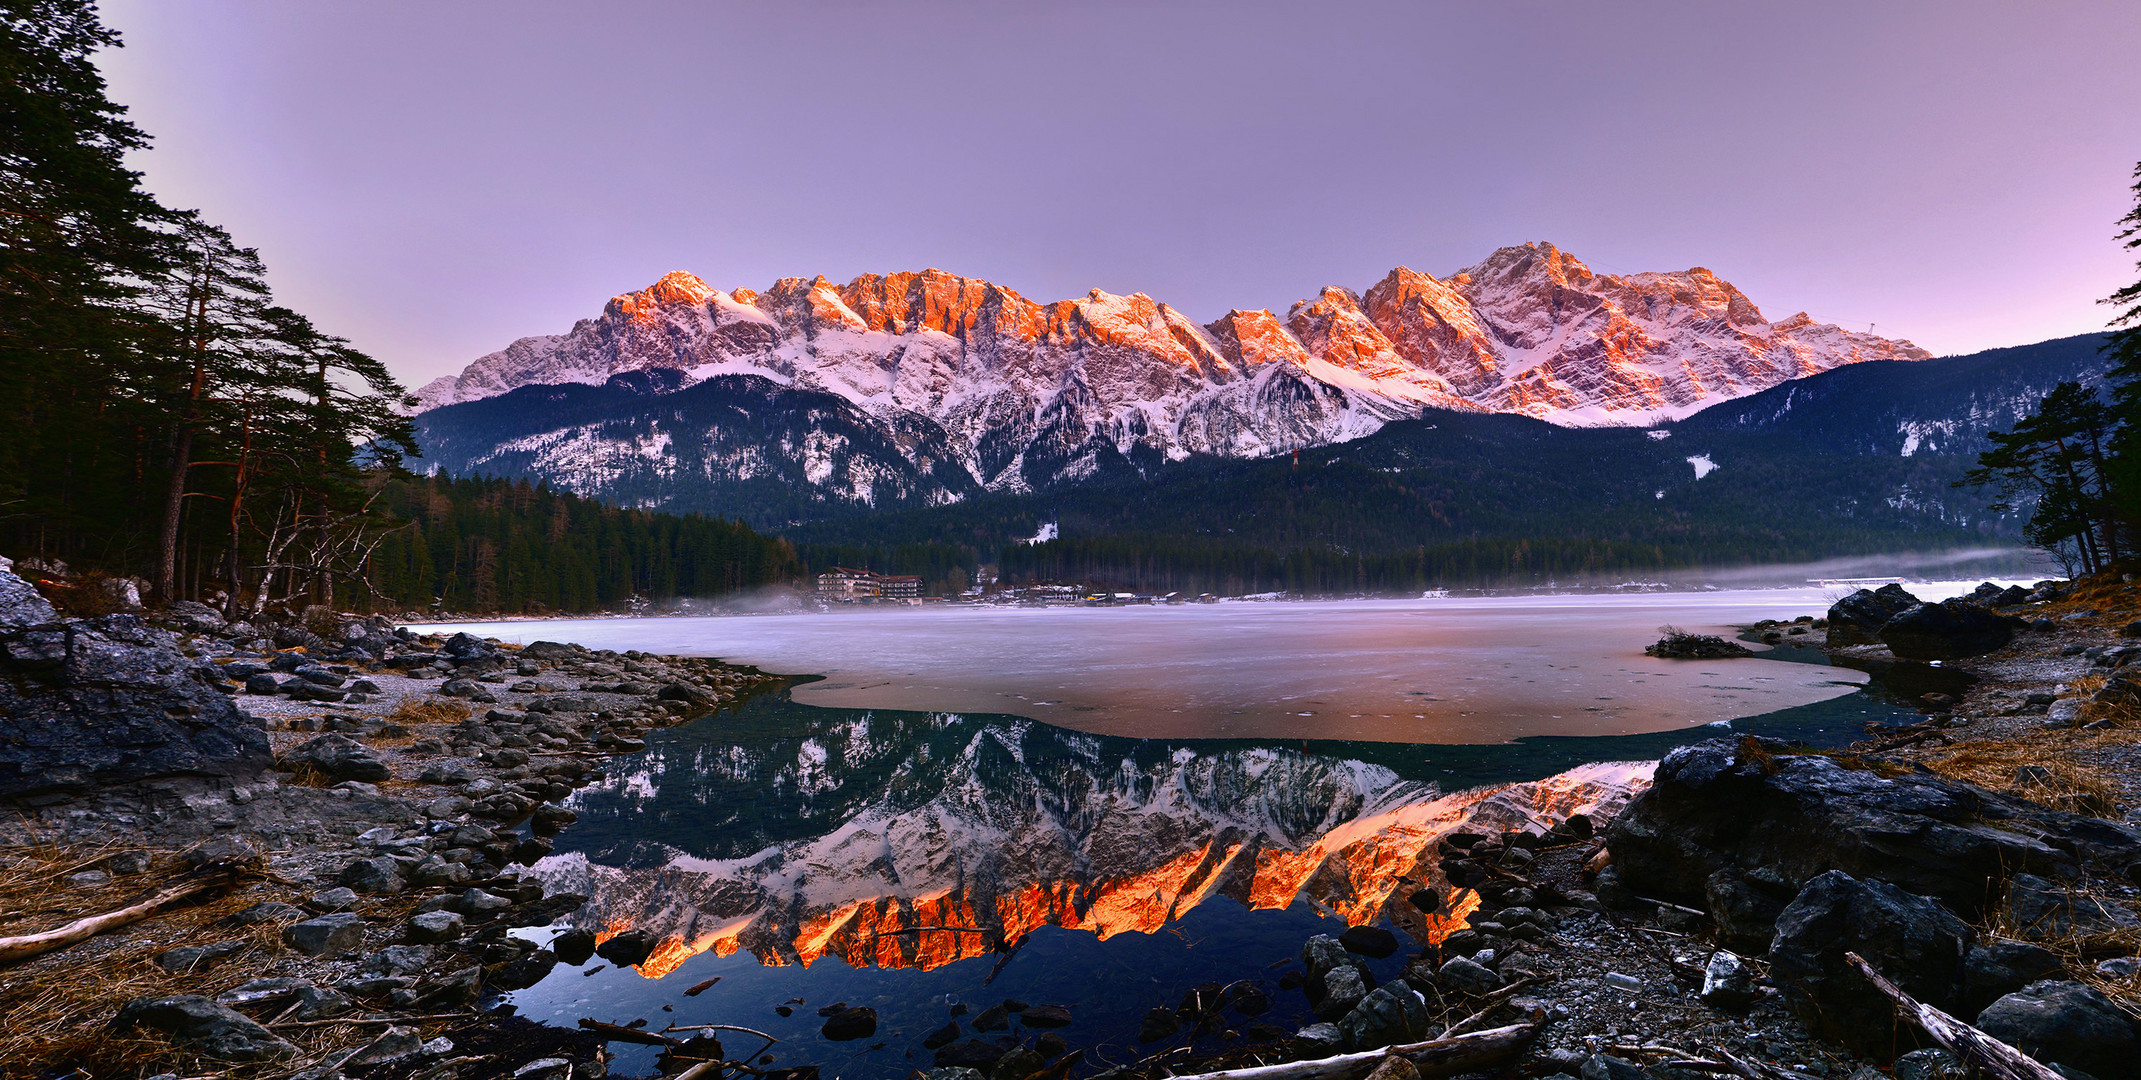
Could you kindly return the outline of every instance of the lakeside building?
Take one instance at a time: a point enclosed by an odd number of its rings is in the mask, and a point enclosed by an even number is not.
[[[919,604],[921,600],[921,579],[914,575],[882,575],[864,570],[835,567],[817,576],[816,595],[821,601],[843,603],[892,603]]]

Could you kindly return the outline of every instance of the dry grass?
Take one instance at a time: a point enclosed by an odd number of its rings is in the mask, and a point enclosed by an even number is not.
[[[266,880],[243,881],[228,892],[0,970],[0,1079],[47,1077],[70,1067],[95,1078],[144,1077],[175,1071],[184,1076],[241,1075],[273,1080],[299,1071],[333,1051],[366,1042],[380,1034],[380,1026],[276,1027],[276,1034],[300,1047],[301,1055],[282,1063],[237,1066],[196,1057],[153,1032],[116,1033],[108,1026],[122,1004],[136,997],[193,994],[212,996],[260,975],[268,957],[289,957],[272,922],[248,927],[215,926],[221,918],[264,900],[297,901],[297,890]],[[90,888],[72,887],[63,877],[119,851],[140,849],[113,846],[12,848],[0,852],[0,934],[36,932],[85,915],[114,909],[169,881],[180,865],[178,851],[156,852],[151,871]],[[167,949],[236,940],[248,948],[205,970],[167,973],[151,961]],[[366,913],[398,920],[412,913],[422,898],[412,894]],[[427,1038],[449,1025],[446,1021],[417,1022]]]
[[[452,724],[469,718],[472,714],[470,707],[461,701],[424,695],[407,695],[400,699],[395,710],[384,717],[387,721],[411,727],[426,724]]]
[[[2141,1021],[2141,975],[2120,979],[2107,978],[2096,971],[2095,963],[2105,958],[2141,954],[2141,928],[2094,933],[2034,937],[2030,928],[2007,923],[2000,908],[1995,907],[1977,928],[1980,939],[1999,938],[2029,941],[2057,955],[2069,976],[2097,990],[2134,1018]],[[2119,900],[2081,885],[2067,888],[2068,903],[2079,912],[2093,907],[2107,911],[2126,908]]]
[[[1973,740],[1925,753],[1923,763],[1937,774],[2063,810],[2099,817],[2116,818],[2121,810],[2118,787],[2103,769],[2080,761],[2064,751],[2082,740],[2070,732],[2054,731],[2028,737]],[[2030,765],[2044,771],[2018,780],[2018,769]],[[2108,733],[2087,740],[2097,745],[2118,733]],[[2141,737],[2141,730],[2135,730],[2128,738]]]

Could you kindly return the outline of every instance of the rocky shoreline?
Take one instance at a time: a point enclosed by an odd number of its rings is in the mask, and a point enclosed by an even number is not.
[[[602,1039],[481,1011],[500,992],[539,981],[559,955],[508,934],[514,927],[550,925],[585,898],[547,894],[524,870],[574,816],[557,803],[600,775],[603,756],[640,750],[645,730],[720,709],[784,681],[714,661],[599,652],[543,641],[521,648],[469,637],[421,636],[378,619],[331,618],[311,627],[230,625],[200,604],[156,614],[64,619],[6,566],[0,564],[0,737],[6,738],[0,792],[16,809],[0,826],[7,932],[41,931],[85,913],[119,909],[172,882],[197,881],[204,890],[153,918],[0,969],[0,1075],[31,1077],[73,1075],[426,1076],[520,1075],[526,1080],[605,1075]]]
[[[1919,998],[2023,1043],[2069,1076],[2113,1080],[2135,1073],[2134,1003],[2141,998],[2141,833],[2119,817],[2141,801],[2141,682],[2127,682],[2135,596],[2126,582],[2096,581],[1932,606],[1865,592],[1818,618],[1752,628],[1750,640],[1819,645],[1925,716],[1839,753],[1733,737],[1681,748],[1617,816],[1543,816],[1522,829],[1449,833],[1410,872],[1412,909],[1397,925],[1427,945],[1399,978],[1378,986],[1359,956],[1390,957],[1399,939],[1373,926],[1314,941],[1268,985],[1199,986],[1145,1019],[1145,1060],[1104,1073],[1124,1080],[1304,1061],[1473,1034],[1472,1055],[1353,1065],[1332,1074],[1581,1076],[1583,1080],[1691,1080],[1696,1074],[1944,1077],[1961,1068],[1924,1043],[1842,958],[1854,951]],[[433,635],[315,610],[299,625],[229,625],[205,606],[67,620],[0,564],[0,794],[16,811],[0,824],[0,932],[21,936],[178,891],[184,897],[151,917],[0,967],[0,1075],[521,1078],[605,1076],[607,1040],[661,1044],[669,1076],[723,1055],[709,1035],[548,1028],[515,1018],[496,996],[597,954],[597,935],[579,928],[540,948],[508,931],[559,923],[586,898],[545,890],[528,869],[574,815],[560,803],[653,728],[731,706],[784,680],[710,661]],[[938,1080],[1058,1080],[1091,1072],[1053,1031],[1056,1006],[1002,1002],[992,1029],[953,1017],[922,1046]],[[1290,1034],[1255,1021],[1272,993],[1305,993],[1320,1022]],[[606,963],[639,964],[662,943],[632,931],[599,937]],[[1195,1034],[1232,1035],[1222,1054],[1191,1050]],[[721,1075],[790,1073],[731,1061]]]

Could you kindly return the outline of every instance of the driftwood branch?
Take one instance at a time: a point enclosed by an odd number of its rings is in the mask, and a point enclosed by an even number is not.
[[[1436,1077],[1468,1072],[1516,1056],[1526,1048],[1541,1029],[1537,1023],[1523,1023],[1460,1036],[1320,1059],[1267,1066],[1226,1070],[1178,1077],[1173,1080],[1357,1080],[1367,1075],[1385,1058],[1395,1053],[1415,1063],[1422,1077]]]
[[[1968,1071],[1998,1080],[2060,1080],[2060,1075],[2008,1044],[1932,1006],[1919,1002],[1882,976],[1856,952],[1847,952],[1844,957],[1896,1005],[1898,1013],[1921,1028],[1939,1045],[1957,1057]]]
[[[681,1041],[657,1032],[651,1032],[583,1017],[578,1022],[578,1027],[598,1033],[606,1040],[667,1047],[681,1046]]]
[[[115,910],[81,918],[55,929],[30,934],[0,937],[0,965],[12,964],[58,949],[73,945],[102,933],[146,919],[171,906],[228,886],[233,879],[227,874],[211,878],[187,881],[167,888],[143,900]]]

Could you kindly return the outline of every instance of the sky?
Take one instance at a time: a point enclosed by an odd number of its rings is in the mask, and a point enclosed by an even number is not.
[[[2141,2],[1740,3],[692,3],[105,0],[102,11],[126,42],[100,59],[114,97],[156,141],[134,164],[167,205],[197,209],[261,252],[280,300],[377,357],[414,387],[526,335],[557,333],[673,269],[690,270],[722,289],[933,267],[997,282],[1038,301],[1141,290],[1204,322],[1235,308],[1285,309],[1328,283],[1364,290],[1398,264],[1445,277],[1506,245],[1548,240],[1609,274],[1707,267],[1740,287],[1773,320],[1797,312],[1953,354],[2101,329],[2110,311],[2094,301],[2135,279],[2134,258],[2114,242],[2141,149]]]

